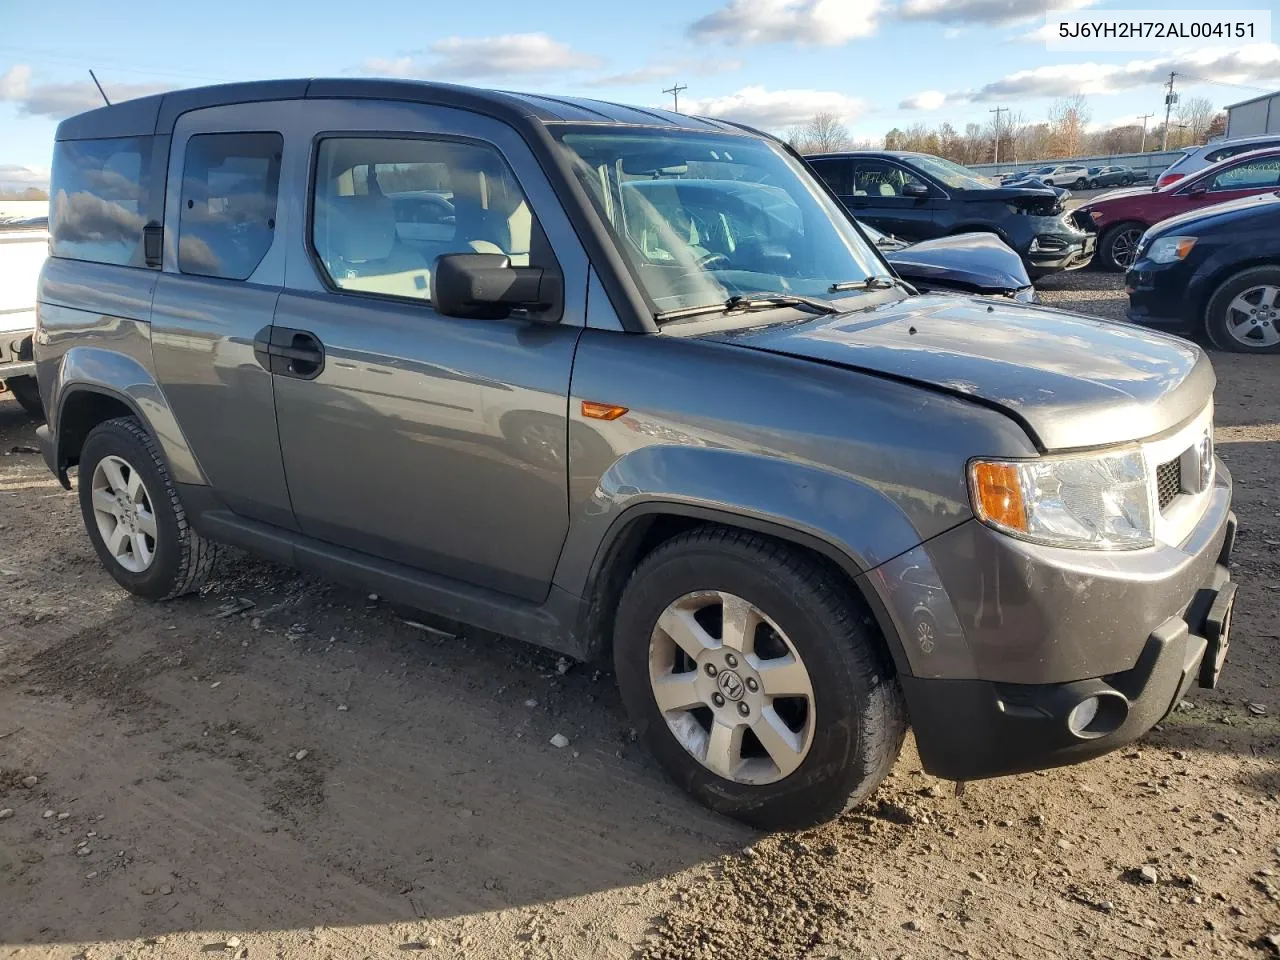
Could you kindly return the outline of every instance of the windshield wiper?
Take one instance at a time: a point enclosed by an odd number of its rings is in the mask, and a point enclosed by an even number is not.
[[[752,312],[789,306],[808,310],[822,314],[833,314],[842,312],[840,308],[825,300],[796,294],[784,293],[758,293],[732,296],[722,302],[655,313],[654,320],[658,323],[688,318],[711,313]]]
[[[898,287],[914,295],[919,293],[913,286],[896,277],[884,275],[869,276],[863,280],[838,282],[831,285],[829,289],[832,293],[855,290],[878,290]]]

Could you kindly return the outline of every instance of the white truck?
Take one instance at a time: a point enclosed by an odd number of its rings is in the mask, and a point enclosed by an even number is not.
[[[35,374],[35,365],[32,353],[32,342],[35,325],[35,307],[38,277],[48,251],[47,221],[39,218],[6,222],[0,219],[0,379],[22,407],[33,416],[43,417],[43,410]]]

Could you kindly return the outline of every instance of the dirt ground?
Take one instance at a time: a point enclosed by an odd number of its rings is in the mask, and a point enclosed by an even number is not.
[[[969,785],[964,795],[922,773],[910,743],[890,778],[866,805],[819,830],[764,836],[703,811],[668,782],[632,740],[610,676],[495,637],[447,635],[379,600],[237,555],[203,596],[158,606],[128,598],[100,568],[83,533],[76,500],[53,482],[34,449],[34,426],[11,400],[0,401],[0,808],[0,872],[0,957],[193,958],[212,953],[233,957],[382,958],[417,950],[423,957],[512,958],[980,958],[1280,957],[1280,496],[1280,359],[1218,356],[1218,448],[1235,476],[1241,531],[1234,566],[1240,589],[1232,652],[1220,691],[1198,691],[1137,747],[1073,768]],[[1087,271],[1043,283],[1045,301],[1082,312],[1118,314],[1124,305],[1117,277]],[[561,750],[548,743],[557,732],[572,742]]]

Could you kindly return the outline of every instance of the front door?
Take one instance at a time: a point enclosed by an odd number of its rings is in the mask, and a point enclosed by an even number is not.
[[[936,188],[928,184],[905,167],[883,159],[858,157],[853,160],[852,179],[852,194],[847,204],[858,219],[867,221],[882,232],[907,241],[917,241],[935,236],[934,213]],[[918,190],[922,188],[928,192],[922,196],[909,195],[907,191],[909,185]]]
[[[220,107],[189,113],[178,120],[171,143],[165,213],[165,252],[151,312],[152,352],[159,382],[209,483],[232,510],[244,516],[287,527],[294,526],[277,435],[271,376],[254,361],[254,339],[270,326],[283,281],[289,210],[277,200],[288,115],[287,104],[257,104]]]
[[[280,438],[294,513],[302,532],[321,540],[534,601],[545,598],[568,526],[567,460],[569,379],[584,306],[585,270],[566,274],[566,320],[542,326],[525,319],[482,320],[442,317],[430,304],[434,258],[452,252],[503,253],[516,265],[554,266],[555,256],[523,187],[495,143],[424,133],[318,133],[313,148],[306,273],[293,271],[275,314],[274,339],[281,350],[273,368]],[[524,178],[536,173],[530,156],[518,166]]]

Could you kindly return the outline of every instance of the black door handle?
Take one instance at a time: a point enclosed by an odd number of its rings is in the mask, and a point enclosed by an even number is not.
[[[260,331],[254,341],[255,360],[273,374],[301,379],[314,379],[324,370],[325,356],[323,345],[315,335],[307,331],[275,326],[271,326]]]

